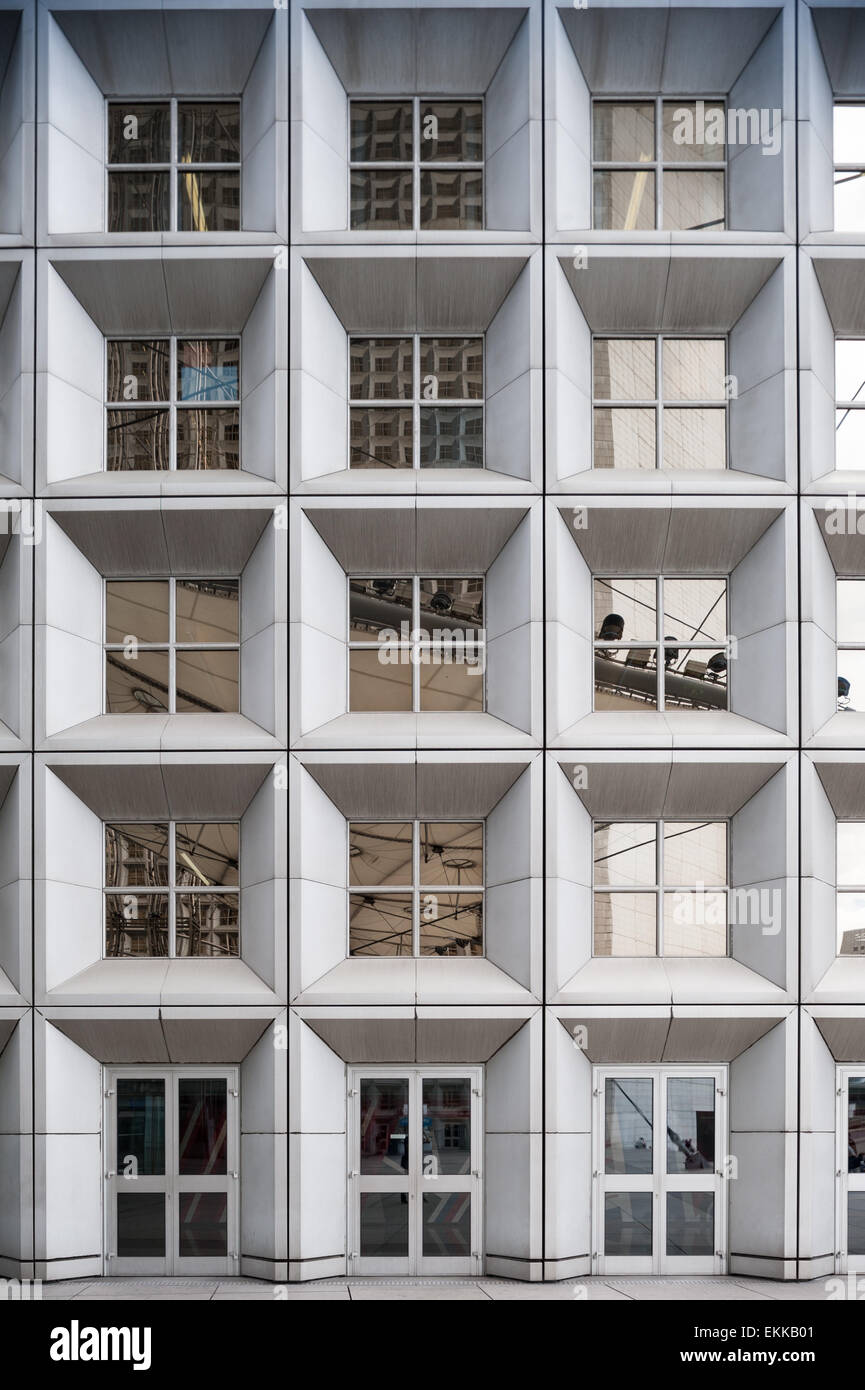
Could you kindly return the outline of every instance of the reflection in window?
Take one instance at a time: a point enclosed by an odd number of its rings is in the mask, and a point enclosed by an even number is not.
[[[105,660],[106,712],[112,714],[234,712],[239,709],[239,583],[237,579],[105,580]]]
[[[593,462],[594,468],[703,470],[727,467],[726,342],[718,338],[679,338],[662,336],[632,338],[596,337],[593,341]]]
[[[835,339],[835,468],[839,470],[865,470],[865,339]]]
[[[865,230],[865,103],[839,103],[834,106],[833,137],[834,163],[834,230],[838,232],[860,232]]]
[[[848,1081],[848,1172],[865,1173],[865,1077],[850,1077]]]
[[[238,469],[240,461],[239,339],[210,337],[193,339],[109,340],[107,344],[107,432],[106,465],[107,471],[154,470],[203,470]]]
[[[720,710],[727,709],[727,580],[722,578],[594,578],[593,583],[595,670],[595,710],[613,711],[692,709]]]
[[[349,464],[351,468],[483,468],[483,339],[479,337],[415,337],[350,338],[350,431]]]
[[[728,894],[727,823],[722,821],[688,822],[678,821],[634,822],[596,820],[593,824],[594,883],[593,892],[594,954],[601,957],[674,956],[722,956],[727,954]]]
[[[839,710],[865,710],[865,579],[837,579],[836,586],[837,693]]]
[[[836,826],[837,918],[837,950],[839,955],[865,955],[865,821],[838,821]]]
[[[239,955],[239,826],[237,822],[171,822],[155,823],[135,822],[105,825],[105,957],[230,957]]]
[[[108,102],[108,232],[240,232],[240,101],[190,101],[138,102],[132,100]]]
[[[349,578],[349,707],[351,711],[483,711],[484,705],[485,635],[483,627],[484,579],[478,576],[429,578],[355,577]]]
[[[351,100],[350,106],[350,226],[355,230],[480,230],[483,226],[483,102],[478,99]]]
[[[352,822],[349,827],[349,954],[356,956],[467,956],[483,954],[483,904],[484,900],[483,827],[482,822],[449,821],[429,822],[416,821],[386,822]]]
[[[725,192],[726,164],[725,106],[722,100],[701,101],[699,112],[695,100],[657,99],[653,101],[596,100],[593,104],[593,228],[604,230],[725,230]]]

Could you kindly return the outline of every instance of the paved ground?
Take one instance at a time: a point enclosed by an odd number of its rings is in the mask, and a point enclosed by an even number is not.
[[[822,1301],[828,1297],[827,1280],[793,1283],[744,1278],[726,1277],[698,1279],[633,1278],[569,1280],[553,1284],[533,1284],[491,1279],[341,1279],[275,1286],[266,1282],[246,1279],[220,1280],[180,1278],[76,1280],[42,1284],[42,1299],[83,1301],[104,1300],[251,1300],[256,1301],[295,1300],[364,1301],[374,1300],[421,1301],[579,1300],[630,1301],[748,1301],[759,1302]]]

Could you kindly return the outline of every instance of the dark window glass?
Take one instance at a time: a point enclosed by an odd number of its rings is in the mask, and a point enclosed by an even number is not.
[[[117,1258],[164,1258],[166,1249],[165,1230],[166,1195],[160,1192],[133,1192],[117,1192]]]
[[[614,1192],[607,1191],[604,1197],[604,1253],[608,1256],[627,1256],[631,1257],[652,1256],[652,1212],[653,1196],[651,1192],[626,1191]]]
[[[350,954],[372,956],[412,956],[412,898],[410,893],[369,893],[350,893],[349,904]]]
[[[413,463],[413,414],[411,409],[383,407],[379,408],[364,408],[352,407],[350,411],[350,467],[355,468],[411,468]]]
[[[224,1078],[191,1078],[181,1077],[178,1082],[178,1172],[180,1176],[199,1175],[221,1175],[227,1173],[227,1084]]]
[[[411,339],[367,338],[352,338],[350,344],[350,397],[354,400],[410,400],[413,393],[413,348]]]
[[[178,580],[176,584],[176,639],[178,643],[235,643],[239,636],[239,581],[228,579],[203,580]]]
[[[435,230],[481,230],[483,215],[483,176],[480,170],[465,171],[445,169],[423,169],[420,175],[420,224],[422,229]]]
[[[401,1078],[362,1078],[360,1084],[360,1175],[398,1175],[409,1172],[409,1094],[408,1079]]]
[[[106,894],[106,940],[105,953],[107,958],[132,957],[163,957],[169,955],[168,927],[169,893],[150,893],[128,890],[124,892],[110,892]]]
[[[468,1192],[447,1193],[422,1193],[423,1237],[423,1257],[465,1258],[471,1256],[471,1198]]]
[[[130,411],[108,409],[106,465],[108,471],[124,471],[137,470],[158,471],[170,469],[170,416],[168,408]]]
[[[240,231],[240,170],[222,170],[210,172],[191,170],[178,173],[178,204],[179,230],[189,232]]]
[[[235,894],[197,893],[178,895],[176,899],[175,954],[179,957],[229,958],[239,956],[239,896]]]
[[[106,597],[106,642],[124,644],[131,635],[141,644],[167,642],[170,634],[169,616],[170,590],[168,582],[163,580],[108,580],[105,585]]]
[[[122,651],[106,651],[106,713],[113,714],[167,713],[169,709],[169,652],[141,649],[127,658]]]
[[[624,1077],[620,1078],[607,1078],[605,1085],[605,1172],[609,1174],[649,1174],[653,1169],[653,1082],[651,1078]]]
[[[394,1192],[365,1192],[360,1194],[360,1256],[365,1257],[379,1257],[406,1258],[408,1254],[408,1215],[409,1207],[406,1193]]]
[[[391,230],[412,229],[412,173],[407,170],[360,170],[354,169],[350,176],[351,199],[351,228],[357,230],[374,229]]]
[[[422,407],[420,413],[420,462],[422,467],[455,468],[481,468],[484,464],[483,435],[483,411],[476,407]]]
[[[169,172],[149,172],[137,171],[108,173],[108,231],[138,233],[168,231],[170,222]]]
[[[178,470],[235,470],[239,468],[240,430],[238,409],[178,409],[177,414],[176,466]]]
[[[666,1252],[668,1256],[712,1256],[715,1249],[714,1194],[710,1192],[697,1192],[677,1191],[667,1193],[666,1230]]]
[[[118,102],[108,104],[108,164],[141,164],[166,163],[170,161],[170,106],[166,103],[137,103]]]
[[[211,886],[235,887],[238,883],[239,827],[238,823],[194,823],[178,822],[175,828],[175,881],[178,886],[200,887]]]
[[[239,650],[185,650],[176,652],[176,712],[237,712],[239,707]]]
[[[412,580],[407,578],[366,578],[352,577],[349,584],[350,620],[349,638],[353,641],[375,642],[384,630],[394,630],[399,636],[402,623],[407,622],[410,630],[412,613]]]
[[[168,402],[169,396],[170,344],[168,340],[109,340],[107,347],[107,399],[112,402],[134,402],[141,401]]]
[[[420,103],[420,159],[424,162],[481,162],[483,158],[483,110],[481,101],[441,101]]]
[[[455,632],[469,642],[479,636],[478,629],[483,628],[483,614],[484,582],[481,577],[461,578],[421,577],[419,581],[419,607],[422,631],[433,637],[432,629]]]
[[[349,876],[351,885],[374,886],[382,885],[412,887],[412,822],[350,823],[349,830]]]
[[[105,885],[110,888],[147,888],[167,886],[169,881],[168,848],[168,828],[167,824],[135,823],[131,824],[107,824],[105,828]]]
[[[481,400],[483,393],[483,340],[479,338],[422,338],[420,342],[420,394],[423,399],[440,400]]]
[[[355,163],[379,162],[398,163],[411,161],[413,156],[413,111],[411,102],[353,100],[351,104],[350,127],[351,161]]]
[[[137,1176],[165,1175],[165,1081],[159,1078],[125,1078],[116,1079],[117,1137],[116,1167],[118,1173],[132,1172]]]
[[[182,401],[196,401],[212,403],[237,401],[239,385],[239,339],[210,338],[177,340],[177,400]]]
[[[231,163],[240,162],[240,102],[186,102],[178,104],[178,162],[196,164]]]

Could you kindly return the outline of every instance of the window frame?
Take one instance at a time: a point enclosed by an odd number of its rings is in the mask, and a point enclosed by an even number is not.
[[[347,378],[348,385],[346,414],[348,447],[347,467],[350,472],[369,472],[376,466],[390,473],[428,472],[437,468],[460,474],[471,468],[486,469],[486,330],[475,333],[423,333],[410,331],[403,333],[364,333],[353,330],[346,334],[348,359]],[[421,394],[421,341],[437,341],[452,337],[476,339],[481,343],[481,397],[472,400],[464,398],[443,400],[438,397],[425,400]],[[412,340],[412,396],[403,399],[385,398],[356,398],[351,395],[351,359],[353,342],[371,340],[399,342],[408,339]],[[438,406],[456,409],[475,408],[481,411],[481,447],[483,463],[465,466],[422,465],[420,457],[421,425],[421,411]],[[412,409],[412,464],[410,468],[390,467],[377,461],[368,468],[352,465],[351,411],[364,408],[371,409]]]
[[[845,652],[860,653],[865,657],[865,637],[857,641],[842,641],[838,635],[839,629],[839,584],[844,583],[854,583],[863,585],[862,593],[865,597],[865,576],[847,575],[836,573],[834,589],[835,605],[835,635],[836,667],[835,678],[837,691],[837,681],[840,677],[840,653]],[[845,705],[843,709],[849,712],[857,712],[854,708]]]
[[[837,417],[842,410],[845,418],[852,411],[865,410],[865,394],[859,399],[843,400],[838,396],[837,371],[837,345],[842,342],[853,342],[860,343],[865,351],[865,336],[850,334],[842,334],[834,333],[833,381],[833,398],[834,432],[833,467],[835,471],[853,473],[856,469],[839,469],[837,436],[840,425]],[[865,391],[865,379],[863,381],[860,391]],[[863,162],[862,171],[865,177],[865,162]]]
[[[865,175],[865,158],[860,162],[836,161],[834,146],[834,130],[832,155],[833,175],[833,233],[837,230],[835,224],[836,220],[835,205],[835,189],[838,185],[837,174],[842,173],[857,174],[861,177]],[[865,110],[865,99],[836,99],[833,93],[832,107],[834,124],[834,112],[837,107],[857,107]],[[865,232],[865,224],[857,231],[840,231],[841,235],[856,235]]]
[[[681,96],[654,92],[645,94],[635,93],[613,96],[591,97],[591,125],[592,157],[590,163],[590,189],[591,229],[614,235],[624,232],[629,235],[637,235],[650,231],[671,232],[716,233],[729,231],[729,190],[728,93],[714,95],[704,92],[699,95]],[[724,111],[724,158],[717,161],[672,161],[663,159],[663,105],[672,103],[693,104],[700,99],[707,105],[722,106]],[[653,172],[655,184],[655,220],[653,228],[618,229],[597,227],[594,221],[594,172],[625,171]],[[654,109],[655,159],[643,162],[635,161],[595,160],[593,147],[596,105],[632,105],[637,103],[652,104]],[[663,173],[668,172],[723,172],[723,226],[719,227],[714,222],[697,228],[665,228],[663,220]]]
[[[611,713],[605,710],[597,711],[594,663],[595,654],[600,650],[651,650],[655,658],[656,703],[636,705],[635,710],[642,713],[668,713],[682,710],[681,706],[665,704],[665,685],[666,663],[658,657],[668,647],[665,638],[659,635],[664,632],[663,586],[665,580],[690,581],[712,579],[724,582],[725,638],[723,642],[710,642],[694,639],[678,642],[678,650],[728,651],[729,635],[730,574],[719,575],[670,572],[658,575],[645,574],[631,575],[593,571],[591,575],[590,597],[590,630],[592,634],[592,712]],[[656,635],[654,639],[614,640],[595,638],[594,597],[595,580],[623,581],[621,580],[654,580],[656,587]],[[728,658],[726,673],[727,707],[718,713],[729,712],[731,708],[732,686],[730,663]],[[676,642],[671,641],[669,647],[676,647]]]
[[[486,230],[486,162],[487,140],[485,94],[443,96],[421,95],[388,96],[379,92],[367,93],[358,91],[349,95],[346,112],[348,163],[346,222],[347,230],[354,234],[377,234],[382,230],[387,230],[389,235],[425,232],[441,235],[440,229],[422,227],[420,223],[421,174],[430,168],[442,171],[464,171],[479,170],[481,174],[481,214],[479,227],[452,229],[463,234],[467,232],[482,232]],[[481,161],[443,162],[420,160],[421,103],[467,102],[479,103],[481,107],[481,126],[484,157]],[[354,101],[404,104],[412,103],[412,161],[354,161],[351,156],[351,129],[352,105]],[[356,228],[352,226],[351,215],[352,188],[351,177],[356,170],[412,171],[412,226],[382,229],[376,227]]]
[[[632,960],[670,959],[675,960],[718,960],[730,958],[730,894],[732,890],[732,818],[720,816],[709,820],[674,817],[660,817],[642,820],[619,816],[603,817],[593,816],[591,824],[592,844],[592,959],[605,960],[627,959]],[[706,825],[723,824],[725,828],[725,883],[721,885],[703,885],[706,896],[723,894],[726,902],[725,949],[724,955],[666,955],[664,951],[664,895],[676,893],[696,893],[695,885],[667,884],[664,880],[664,830],[667,825],[682,825]],[[651,955],[624,956],[612,954],[600,955],[595,950],[595,902],[597,894],[614,894],[619,893],[632,895],[651,894],[655,897],[655,952]],[[596,881],[596,863],[594,851],[595,826],[599,825],[638,824],[655,825],[655,885],[599,885]]]
[[[156,335],[152,337],[105,334],[103,393],[106,422],[102,472],[116,474],[144,472],[158,476],[161,472],[182,473],[238,474],[243,471],[242,448],[242,334],[207,333],[188,335],[171,333]],[[205,470],[177,469],[177,410],[208,409],[236,409],[238,434],[238,468]],[[169,469],[124,470],[108,469],[108,415],[110,411],[144,410],[167,409],[169,420]],[[237,343],[238,367],[236,400],[223,402],[179,401],[177,381],[178,344],[183,342],[232,341]],[[156,342],[167,341],[169,345],[169,397],[167,401],[110,401],[108,397],[109,383],[109,351],[111,343]]]
[[[237,960],[242,959],[240,862],[241,858],[241,820],[221,818],[189,821],[175,817],[165,820],[134,820],[126,819],[106,820],[102,821],[103,901],[103,927],[102,960],[173,960],[177,959],[207,961],[214,959]],[[237,884],[226,886],[179,886],[175,882],[177,872],[176,849],[176,832],[177,824],[196,824],[237,826],[238,848]],[[176,954],[177,897],[215,893],[237,896],[237,954],[218,957]],[[136,824],[146,825],[163,824],[168,828],[166,847],[169,882],[165,885],[152,885],[122,888],[110,887],[107,883],[107,846],[109,829]],[[167,929],[167,950],[165,956],[148,954],[133,956],[107,955],[108,920],[107,907],[109,897],[151,897],[156,895],[168,897]]]
[[[169,661],[169,709],[151,712],[165,718],[191,713],[225,715],[240,713],[242,698],[241,675],[241,657],[242,637],[241,622],[242,600],[242,576],[184,576],[179,580],[173,575],[157,574],[140,576],[107,574],[102,576],[102,648],[103,652],[102,713],[109,714],[107,684],[108,652],[124,651],[124,643],[109,643],[107,639],[107,587],[110,583],[133,582],[167,582],[169,586],[169,636],[165,642],[151,643],[137,642],[136,651],[167,652]],[[178,583],[216,581],[220,578],[237,584],[238,640],[231,643],[184,643],[176,641],[176,591]],[[200,651],[204,650],[236,651],[238,656],[237,673],[237,711],[176,711],[176,652],[181,651]]]
[[[723,401],[694,400],[682,401],[667,398],[664,394],[663,369],[663,344],[665,340],[679,341],[722,342],[724,347],[724,382],[729,378],[729,334],[712,334],[689,332],[629,332],[617,330],[609,332],[592,332],[591,391],[591,450],[592,472],[596,474],[614,474],[624,471],[616,468],[600,469],[595,464],[595,422],[597,409],[653,409],[655,417],[655,463],[653,469],[638,470],[647,473],[664,471],[664,443],[663,416],[667,409],[710,409],[723,410],[725,426],[724,471],[730,471],[730,398],[725,394]],[[595,398],[594,370],[596,341],[627,340],[655,341],[655,397],[651,400],[622,400]],[[722,469],[669,469],[665,471],[685,476],[712,474]]]
[[[481,959],[486,957],[486,819],[451,816],[441,816],[434,819],[417,816],[391,820],[360,818],[347,818],[346,850],[346,958],[385,960]],[[468,824],[480,825],[481,831],[481,884],[459,888],[448,885],[420,884],[420,826],[426,824]],[[351,949],[351,896],[371,893],[397,896],[410,894],[412,899],[412,947],[410,955],[370,956],[363,952],[354,953]],[[411,824],[412,830],[411,884],[402,886],[360,885],[351,883],[351,828],[355,826],[383,824],[399,825]],[[479,895],[481,899],[481,922],[480,951],[466,957],[439,956],[435,953],[420,953],[420,899],[426,896],[437,896],[444,893],[453,893],[462,896]]]
[[[835,894],[835,959],[853,959],[860,955],[865,955],[865,926],[862,930],[863,942],[862,951],[841,952],[841,930],[838,900],[842,894],[865,896],[865,881],[855,885],[847,884],[841,885],[839,870],[839,826],[843,824],[861,825],[865,830],[865,817],[835,816],[834,866],[835,876],[834,882]]]
[[[243,231],[243,96],[221,94],[162,98],[126,96],[122,97],[113,96],[104,98],[105,175],[104,185],[106,233],[110,235],[237,235]],[[225,232],[218,229],[203,233],[199,231],[185,231],[179,227],[178,173],[224,172],[237,170],[239,177],[238,232]],[[178,106],[186,105],[226,104],[237,104],[240,157],[236,162],[186,163],[178,159],[179,128]],[[169,176],[169,228],[143,232],[127,229],[113,232],[108,225],[110,202],[110,174],[139,171],[167,172]],[[137,106],[170,107],[170,157],[168,161],[141,163],[109,163],[110,107],[125,103]]]
[[[421,627],[420,610],[420,586],[421,574],[385,575],[367,571],[362,574],[351,572],[346,573],[346,697],[349,713],[374,714],[402,714],[421,715],[433,712],[421,706],[420,666],[430,663],[409,657],[409,662],[412,667],[412,706],[410,710],[398,711],[373,711],[353,710],[350,703],[351,683],[351,653],[356,650],[374,651],[383,648],[400,651],[435,651],[435,643],[431,640],[411,640]],[[410,578],[412,583],[412,604],[410,622],[410,640],[361,642],[351,639],[351,584],[353,579],[372,579]],[[459,645],[466,655],[472,654],[482,662],[480,673],[482,699],[480,712],[487,713],[487,669],[486,613],[484,608],[484,627],[474,630],[485,634],[471,641],[452,644],[450,650]],[[460,572],[456,575],[438,571],[433,576],[440,579],[479,580],[483,587],[483,604],[487,603],[486,574]],[[472,712],[473,711],[438,711],[447,714]]]

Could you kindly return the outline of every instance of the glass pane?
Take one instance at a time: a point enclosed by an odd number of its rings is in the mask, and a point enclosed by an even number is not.
[[[850,955],[865,954],[865,894],[853,892],[839,892],[836,899],[837,909],[838,955]]]
[[[164,470],[170,468],[170,415],[167,409],[126,411],[111,410],[107,411],[107,436],[106,467],[108,471],[149,470]]]
[[[836,583],[837,617],[837,640],[844,643],[859,642],[865,643],[865,580],[849,579],[839,579]]]
[[[176,712],[237,712],[239,708],[239,651],[195,650],[179,650],[176,654]]]
[[[657,954],[657,901],[655,893],[624,893],[594,892],[594,955],[600,957],[630,957],[653,956]]]
[[[232,163],[240,161],[240,102],[198,102],[178,104],[178,160],[183,163]]]
[[[360,1175],[383,1175],[398,1176],[408,1173],[409,1121],[409,1084],[407,1078],[364,1078],[360,1082]]]
[[[652,1211],[653,1197],[651,1192],[606,1192],[604,1198],[604,1253],[608,1256],[626,1256],[630,1257],[651,1256],[653,1240],[652,1233]]]
[[[350,157],[352,162],[411,162],[413,155],[413,111],[412,102],[352,100],[350,104]]]
[[[349,709],[354,712],[387,711],[412,711],[412,686],[413,668],[408,650],[377,650],[351,650],[349,654]]]
[[[594,442],[593,464],[594,468],[651,469],[656,468],[656,411],[652,408],[616,408],[596,407],[593,412]]]
[[[176,896],[175,954],[179,957],[229,958],[239,956],[239,894],[197,893]]]
[[[675,171],[665,170],[663,177],[663,229],[700,230],[722,231],[725,226],[724,172],[718,171]]]
[[[169,388],[170,345],[167,340],[140,341],[134,340],[110,340],[107,344],[107,400],[112,401],[169,401]]]
[[[411,956],[413,952],[412,928],[413,914],[411,895],[406,893],[352,893],[349,899],[349,949],[351,955],[380,956]]]
[[[108,173],[108,231],[141,233],[169,231],[170,212],[169,172],[143,172]]]
[[[847,1251],[849,1255],[860,1255],[865,1254],[865,1191],[848,1191],[847,1226]]]
[[[648,1077],[607,1078],[605,1084],[605,1174],[649,1174],[653,1168],[653,1080]]]
[[[648,170],[596,170],[593,175],[593,228],[604,230],[643,230],[655,228],[655,173]]]
[[[722,339],[679,339],[665,338],[663,344],[662,394],[667,401],[723,401],[725,397],[726,346]]]
[[[373,408],[352,407],[350,411],[350,449],[349,462],[351,468],[411,468],[413,464],[413,413],[411,408],[405,409],[383,407]]]
[[[696,1192],[679,1191],[666,1193],[666,1255],[671,1256],[713,1256],[715,1248],[714,1197],[713,1192]]]
[[[238,400],[239,375],[239,339],[210,338],[206,339],[179,340],[177,344],[177,398],[181,401],[203,401],[214,402]]]
[[[423,169],[420,176],[420,227],[427,230],[480,230],[483,225],[483,174],[481,170],[464,171],[437,169]]]
[[[471,1197],[469,1193],[422,1193],[423,1234],[423,1257],[469,1258],[471,1254]]]
[[[835,396],[837,401],[843,402],[859,401],[865,405],[865,339],[835,339]]]
[[[481,101],[439,101],[420,103],[420,159],[424,162],[481,162],[483,158],[483,107]]]
[[[438,635],[453,632],[469,641],[480,636],[483,625],[484,582],[482,577],[458,578],[433,578],[421,577],[419,581],[419,597],[420,627],[425,636]]]
[[[471,1169],[471,1081],[465,1077],[426,1078],[422,1080],[423,1096],[423,1129],[424,1173],[433,1176],[452,1174],[468,1174]]]
[[[727,658],[724,652],[714,652],[704,649],[692,649],[667,646],[665,658],[665,705],[681,709],[726,709],[728,705],[727,672]]]
[[[666,407],[663,417],[663,454],[662,467],[670,469],[724,469],[727,465],[726,421],[727,415],[724,407],[705,409],[696,408],[678,409]]]
[[[167,893],[150,894],[138,892],[106,893],[106,935],[105,958],[164,957],[168,955],[168,910],[169,898]]]
[[[160,580],[108,580],[105,585],[106,603],[106,642],[124,644],[131,635],[140,643],[155,643],[167,641],[169,636],[169,619],[170,591],[168,582]]]
[[[349,824],[349,883],[365,886],[396,885],[412,887],[412,859],[413,827],[411,822],[354,823]]]
[[[196,1175],[218,1175],[227,1173],[227,1083],[225,1078],[194,1078],[180,1077],[178,1083],[178,1172],[181,1176]]]
[[[166,1253],[165,1226],[166,1195],[160,1192],[141,1193],[120,1191],[116,1193],[117,1229],[117,1258],[164,1258]]]
[[[858,886],[865,885],[865,822],[850,822],[838,821],[837,826],[837,882],[839,886]]]
[[[724,643],[727,633],[726,593],[727,581],[721,578],[690,578],[686,579],[666,579],[664,583],[664,637],[675,640]]]
[[[106,665],[106,714],[125,714],[163,713],[169,710],[169,652],[140,649],[137,656],[124,657],[123,651],[107,651],[105,655]]]
[[[360,1196],[360,1256],[366,1257],[408,1258],[408,1193],[362,1192]]]
[[[483,951],[483,898],[481,894],[469,892],[459,893],[445,893],[424,889],[419,898],[419,953],[423,956],[480,956]]]
[[[655,340],[647,338],[639,339],[610,338],[593,340],[593,386],[595,399],[619,401],[654,400],[656,395]]]
[[[419,649],[420,689],[420,706],[422,711],[482,711],[484,700],[484,648],[455,646],[440,643]]]
[[[484,466],[483,438],[483,411],[479,408],[460,408],[422,407],[420,414],[420,467],[471,467],[480,468]]]
[[[654,886],[656,881],[656,828],[655,823],[595,822],[593,828],[594,881],[596,886]]]
[[[456,400],[481,400],[483,396],[483,340],[479,338],[423,338],[420,342],[420,394],[423,399]]]
[[[848,171],[836,171],[834,177],[834,230],[841,232],[858,232],[865,229],[865,176],[862,172]]]
[[[697,1172],[713,1172],[715,1165],[715,1080],[711,1077],[669,1077],[667,1081],[667,1126],[666,1171],[670,1174]]]
[[[833,150],[835,163],[865,163],[865,104],[835,104],[833,114]]]
[[[695,162],[724,162],[726,152],[725,108],[723,103],[701,102],[701,111],[698,112],[696,101],[665,101],[662,105],[662,148],[664,160],[676,163]]]
[[[865,409],[851,408],[835,410],[835,468],[839,470],[865,469]]]
[[[865,709],[865,651],[839,650],[837,654],[838,682],[839,696],[846,692],[845,707],[853,711]],[[846,682],[845,687],[840,686],[842,681]]]
[[[220,231],[240,231],[240,201],[241,183],[240,170],[211,172],[191,171],[178,173],[178,199],[179,231],[202,233]]]
[[[127,887],[140,888],[168,886],[168,826],[164,823],[105,824],[105,885],[110,888]]]
[[[664,955],[682,957],[719,957],[727,955],[727,896],[725,892],[692,892],[664,893]]]
[[[411,400],[413,392],[413,346],[411,338],[352,338],[350,342],[350,394],[352,400]]]
[[[176,580],[176,639],[178,643],[224,643],[237,642],[239,635],[239,581],[235,579]]]
[[[437,822],[420,824],[420,884],[454,887],[483,886],[483,824],[479,822]]]
[[[593,157],[594,161],[640,162],[653,159],[655,154],[655,110],[653,104],[636,102],[628,103],[598,102],[593,106]]]
[[[117,1136],[116,1169],[118,1173],[133,1176],[165,1175],[165,1080],[160,1078],[118,1077],[116,1081]]]
[[[181,1192],[179,1196],[179,1257],[214,1257],[227,1255],[227,1219],[228,1197],[225,1192],[209,1192],[205,1193]]]
[[[848,1172],[865,1172],[865,1077],[850,1077],[848,1082]]]
[[[727,884],[727,822],[689,823],[667,821],[664,825],[664,881],[668,887],[687,887],[699,884],[722,885]]]
[[[595,676],[595,709],[615,712],[657,708],[657,687],[656,648],[642,648],[599,650],[595,652],[594,668]]]
[[[350,625],[349,636],[351,641],[374,641],[383,632],[395,633],[401,636],[401,640],[407,640],[412,626],[412,579],[352,577],[349,582]],[[403,638],[401,631],[403,622],[407,624]]]
[[[239,469],[240,419],[238,409],[211,409],[207,410],[183,409],[177,411],[177,446],[176,465],[179,470]]]
[[[238,882],[239,825],[235,822],[217,823],[179,823],[175,826],[175,881],[178,886],[236,886]]]
[[[653,640],[657,637],[657,582],[653,579],[597,578],[593,579],[594,628],[597,640],[610,642]]]
[[[352,170],[350,177],[350,227],[355,230],[390,230],[411,229],[413,224],[412,174],[409,170],[372,169],[368,170]]]
[[[168,103],[156,104],[152,103],[119,102],[108,105],[108,164],[140,164],[167,163],[170,159],[170,107]]]

